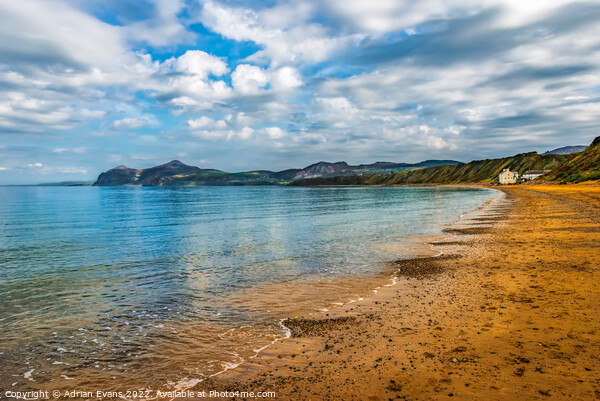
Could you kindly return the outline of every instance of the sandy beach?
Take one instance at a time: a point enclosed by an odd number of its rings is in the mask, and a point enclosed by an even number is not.
[[[273,391],[280,400],[434,400],[451,398],[469,400],[562,399],[587,400],[600,398],[600,312],[600,184],[538,185],[502,187],[505,197],[457,225],[446,229],[443,236],[425,239],[444,254],[440,257],[397,261],[398,272],[396,285],[383,285],[368,298],[333,309],[316,317],[292,317],[286,323],[293,336],[264,350],[257,357],[232,370],[196,385],[192,390]]]

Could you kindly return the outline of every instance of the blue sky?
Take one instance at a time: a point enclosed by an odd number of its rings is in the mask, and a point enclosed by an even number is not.
[[[303,167],[321,160],[360,163],[379,161],[413,162],[434,158],[470,160],[591,142],[600,132],[600,2],[517,0],[424,0],[419,2],[399,0],[244,1],[156,0],[0,0],[0,184],[94,179],[101,172],[120,164],[140,169],[178,159],[190,164],[230,171]]]

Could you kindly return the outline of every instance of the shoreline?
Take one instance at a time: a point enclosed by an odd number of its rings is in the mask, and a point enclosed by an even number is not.
[[[358,305],[365,300],[375,302],[375,298],[381,290],[395,286],[399,276],[397,267],[374,274],[371,278],[389,275],[386,280],[370,290],[368,294],[342,302],[329,303],[317,311],[307,312],[293,318],[285,318],[279,319],[279,324],[283,330],[283,336],[275,338],[272,342],[254,350],[256,353],[237,363],[225,366],[222,370],[209,375],[201,379],[183,380],[172,389],[177,392],[191,390],[214,378],[222,377],[227,374],[232,372],[246,364],[251,364],[255,358],[261,358],[261,353],[285,341],[295,337],[293,327],[297,326],[296,322],[301,320],[306,321],[335,320],[341,317],[329,318],[330,314],[337,316],[344,310],[343,308],[351,304]],[[388,265],[395,265],[402,261],[410,262],[415,260],[419,261],[432,258],[442,257],[444,253],[435,247],[437,243],[430,241],[434,239],[439,240],[448,236],[444,231],[449,227],[460,227],[464,226],[463,220],[468,220],[470,216],[477,216],[492,205],[503,201],[505,196],[500,190],[496,196],[487,200],[474,209],[464,212],[455,220],[441,225],[441,233],[432,235],[422,235],[414,237],[407,237],[408,241],[397,245],[398,248],[412,254],[410,257],[389,260]],[[425,246],[438,253],[430,255],[426,252],[417,250],[419,246]],[[464,186],[458,185],[457,187],[481,188],[481,186]],[[286,322],[292,323],[292,327],[286,326]],[[450,184],[445,187],[452,187]],[[180,398],[171,398],[175,400]]]
[[[370,290],[369,295],[362,296],[357,295],[358,298],[353,298],[345,302],[336,302],[326,305],[317,311],[302,315],[293,319],[289,318],[282,318],[279,321],[284,333],[282,337],[275,338],[272,342],[254,350],[256,353],[237,363],[225,366],[223,370],[214,373],[201,379],[193,379],[186,381],[183,380],[173,388],[176,391],[186,391],[194,388],[202,383],[235,370],[257,358],[260,358],[262,352],[272,347],[293,337],[293,329],[285,324],[285,322],[292,322],[296,319],[315,320],[326,318],[331,313],[336,314],[336,309],[342,308],[351,304],[357,304],[366,300],[370,300],[380,292],[381,288],[392,287],[397,284],[398,276],[397,268],[388,276],[389,283],[382,283],[376,287]],[[402,259],[391,260],[388,264],[395,264],[403,260],[408,261],[439,257],[443,255],[443,251],[435,249],[435,243],[428,242],[427,238],[447,236],[444,232],[445,228],[442,228],[441,233],[431,236],[417,236],[413,240],[397,245],[399,249],[407,250],[412,247],[413,256]],[[464,216],[478,215],[491,205],[502,201],[505,197],[501,191],[497,191],[498,195],[484,202],[476,208],[465,212],[460,215],[457,220],[442,225],[441,227],[452,226],[461,226]],[[426,244],[433,251],[438,253],[434,255],[428,255],[424,252],[420,252],[413,249]],[[383,270],[372,277],[378,277],[386,274]],[[463,187],[481,188],[480,186],[456,186]]]
[[[407,249],[412,246],[416,247],[425,245],[437,254],[431,255],[413,250],[413,255],[405,258],[391,260],[387,263],[395,266],[387,279],[388,283],[383,283],[372,289],[370,294],[343,302],[336,302],[326,306],[318,311],[291,318],[285,318],[278,320],[284,331],[284,336],[275,339],[270,343],[257,349],[255,354],[232,366],[227,366],[222,370],[212,374],[202,379],[190,379],[191,385],[176,386],[174,390],[179,391],[195,390],[213,379],[225,378],[226,381],[231,379],[227,375],[234,377],[238,380],[242,378],[247,378],[254,375],[252,367],[246,373],[244,365],[252,364],[253,360],[261,357],[263,351],[274,351],[270,349],[288,340],[302,336],[294,335],[294,329],[300,321],[307,322],[334,321],[347,319],[343,315],[349,311],[344,308],[349,305],[358,306],[365,301],[378,304],[378,296],[381,291],[390,289],[398,283],[398,276],[409,274],[400,274],[397,265],[401,263],[417,263],[436,258],[442,259],[445,255],[444,251],[435,247],[448,245],[441,241],[451,236],[446,230],[462,230],[474,223],[465,223],[465,222],[480,215],[490,208],[505,200],[506,194],[495,188],[479,185],[399,185],[403,186],[428,186],[487,188],[499,192],[496,196],[484,202],[474,209],[464,212],[455,220],[449,223],[442,224],[440,234],[414,236],[408,241],[397,246],[401,249]],[[245,371],[240,375],[235,372],[240,368]],[[170,400],[182,400],[187,399],[175,397]],[[373,277],[387,274],[383,271]],[[420,274],[413,272],[413,277]],[[286,326],[286,321],[293,326]]]
[[[376,356],[372,349],[382,350],[384,340],[376,341],[366,341],[357,330],[369,327],[370,331],[380,332],[381,327],[398,322],[392,319],[383,323],[379,320],[390,313],[390,309],[401,315],[407,314],[414,315],[415,311],[411,311],[410,302],[402,307],[398,306],[398,298],[408,300],[412,297],[425,298],[434,305],[438,301],[430,296],[434,288],[438,293],[445,292],[444,297],[448,297],[448,289],[464,290],[454,274],[464,276],[466,272],[460,270],[460,264],[476,262],[481,258],[486,259],[493,258],[493,254],[485,252],[485,247],[499,240],[499,227],[507,226],[509,231],[517,228],[509,204],[493,212],[488,210],[489,218],[477,217],[471,222],[480,228],[475,232],[469,232],[469,227],[451,228],[455,232],[447,233],[451,240],[439,241],[431,245],[447,249],[450,254],[462,252],[456,248],[467,248],[466,255],[459,255],[455,258],[441,258],[426,261],[422,258],[412,259],[417,272],[421,265],[433,266],[436,271],[418,278],[400,275],[399,285],[383,287],[376,293],[360,302],[348,303],[341,307],[324,312],[320,319],[314,316],[297,322],[296,326],[305,326],[310,334],[296,330],[296,334],[265,349],[251,361],[247,361],[233,370],[229,370],[198,385],[193,389],[221,389],[230,388],[252,391],[276,391],[279,399],[302,399],[306,397],[314,399],[332,399],[333,395],[354,399],[362,399],[366,394],[356,384],[357,379],[363,382],[365,375],[369,376],[368,372],[389,364],[397,366],[399,362],[407,363],[410,359],[398,349],[391,350],[388,363],[381,356],[375,359],[374,367],[367,369],[359,363],[354,362],[356,351],[345,354],[350,348],[356,348],[357,344],[368,345],[372,350],[364,355]],[[441,387],[448,388],[455,387],[452,381],[436,381],[437,385],[427,386],[441,391],[428,391],[424,393],[408,389],[414,386],[406,383],[400,385],[401,379],[392,379],[387,385],[383,383],[379,380],[367,380],[367,388],[376,389],[378,394],[368,396],[372,399],[387,399],[391,396],[416,397],[427,395],[428,399],[433,399],[464,395],[472,393],[473,383],[466,385],[467,392],[456,389],[445,394]],[[525,188],[494,188],[506,194],[509,201],[520,203],[520,208],[528,199],[524,192],[548,192],[549,187],[556,191],[565,191],[576,186],[561,186],[558,190],[552,185],[542,189],[533,185]],[[417,336],[409,326],[400,329],[401,337],[415,337],[419,339],[436,339],[443,344],[443,331]],[[450,368],[475,363],[471,360],[486,359],[482,356],[460,359],[462,350],[449,360]],[[503,395],[500,387],[492,385],[484,390],[492,399],[509,399],[510,391]],[[431,364],[438,354],[424,351],[421,358],[426,365]],[[445,367],[449,361],[438,360],[438,367],[426,370],[427,377]],[[438,315],[443,309],[428,310],[430,308],[417,307],[422,313]],[[336,366],[343,372],[336,375],[328,375],[323,371]],[[318,381],[315,374],[317,361],[321,369],[322,378]],[[399,335],[392,330],[388,336],[391,344],[395,343],[394,337]],[[518,370],[508,377],[522,377],[525,373]],[[382,377],[389,375],[393,368],[379,373]],[[492,329],[480,328],[478,336]],[[534,397],[543,396],[548,390],[541,390]],[[350,388],[343,391],[340,387],[342,378],[345,386]],[[449,303],[444,306],[456,313],[455,308],[449,307],[454,303]],[[324,324],[328,327],[312,330],[309,326],[319,327]],[[408,365],[400,369],[399,373],[405,373]],[[344,344],[332,354],[331,349],[338,348],[338,344]],[[398,291],[399,287],[406,290],[412,287],[412,291]],[[503,311],[504,307],[500,306],[493,310]],[[471,294],[476,301],[480,294]],[[312,384],[303,388],[299,383]],[[470,244],[466,245],[464,238],[469,238]],[[436,323],[435,318],[424,323]],[[556,221],[563,223],[568,219],[564,218]],[[492,239],[484,239],[490,232]],[[356,374],[363,368],[363,374]],[[376,318],[364,318],[372,315]],[[349,359],[344,359],[343,355],[347,355]],[[351,370],[347,365],[354,365]],[[474,369],[481,374],[481,369]],[[525,213],[519,209],[519,214]],[[598,198],[591,198],[593,202]],[[416,324],[412,327],[421,327]]]

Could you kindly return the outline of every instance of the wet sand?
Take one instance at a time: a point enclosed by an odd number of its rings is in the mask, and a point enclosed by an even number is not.
[[[442,236],[427,240],[444,255],[398,262],[397,284],[380,287],[371,297],[324,312],[320,315],[292,317],[287,323],[292,336],[264,350],[256,357],[234,369],[196,385],[193,390],[274,391],[280,400],[417,400],[460,399],[469,400],[600,399],[600,185],[520,186],[501,188],[507,198],[470,219],[467,225],[448,227]]]

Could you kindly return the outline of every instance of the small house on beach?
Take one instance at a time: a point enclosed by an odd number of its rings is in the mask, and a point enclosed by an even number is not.
[[[517,172],[510,171],[509,169],[504,169],[499,175],[499,180],[500,184],[504,185],[509,184],[516,184],[519,177],[519,173]]]

